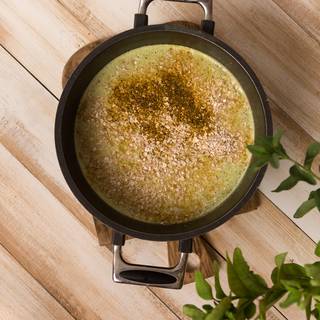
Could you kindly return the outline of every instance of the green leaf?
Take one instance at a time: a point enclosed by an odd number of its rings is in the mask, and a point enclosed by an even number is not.
[[[259,307],[259,311],[260,319],[265,320],[266,318],[266,311],[278,301],[286,294],[286,290],[284,290],[282,286],[276,285],[274,285],[265,295],[261,301],[260,299]]]
[[[198,271],[195,272],[195,277],[196,289],[198,294],[202,299],[207,300],[213,300],[212,289],[210,285],[204,278],[202,273]]]
[[[209,305],[210,304],[206,304],[202,306],[203,309],[208,313],[209,313],[213,310],[213,306]]]
[[[275,257],[275,261],[276,265],[280,270],[281,268],[284,263],[287,256],[287,253],[282,253],[280,254]]]
[[[280,141],[283,135],[283,131],[282,129],[278,129],[275,133],[272,140],[272,144],[274,148],[275,148],[279,147],[280,143]]]
[[[257,138],[254,145],[247,145],[248,150],[252,153],[254,157],[254,161],[250,168],[256,171],[263,167],[269,163],[275,168],[279,168],[279,160],[284,159],[288,159],[288,156],[284,148],[280,142],[283,132],[282,130],[278,130],[274,135],[275,136],[271,136],[261,137]]]
[[[237,307],[235,311],[235,316],[236,320],[244,320],[246,319],[245,312],[244,313],[245,309],[252,301],[247,299],[239,299],[238,302]]]
[[[282,145],[280,144],[278,148],[276,150],[277,154],[282,158],[280,159],[289,159],[289,157],[286,151]]]
[[[233,259],[233,265],[236,272],[240,280],[250,293],[251,298],[252,297],[256,297],[265,293],[268,289],[266,282],[258,275],[254,274],[250,269],[242,254],[241,250],[237,247],[234,252]]]
[[[276,169],[279,168],[280,163],[279,162],[280,159],[277,153],[273,153],[269,161],[272,167]]]
[[[225,315],[226,316],[228,320],[237,320],[234,315],[231,311],[227,311]]]
[[[308,277],[304,268],[304,267],[294,263],[290,263],[286,264],[283,264],[281,274],[281,281],[287,280],[298,281],[305,281],[303,280],[309,281],[309,277]],[[277,282],[279,269],[275,268],[272,273],[271,277],[274,284],[278,283]]]
[[[312,264],[306,264],[305,267],[306,272],[308,276],[316,280],[320,280],[320,262],[316,262]]]
[[[316,207],[316,204],[315,199],[309,199],[311,200],[306,200],[306,201],[302,203],[295,213],[294,216],[296,218],[300,218],[307,214],[309,212]]]
[[[319,309],[317,306],[318,304],[315,304],[315,308],[313,309],[311,313],[314,317],[315,319],[320,320],[320,303],[319,305]]]
[[[269,153],[263,146],[255,145],[248,145],[247,147],[250,152],[255,156],[262,156],[269,155]]]
[[[235,314],[234,312],[235,318],[237,320],[246,320],[245,313],[244,315],[244,310],[237,310]]]
[[[301,309],[306,311],[306,316],[307,320],[310,320],[311,315],[311,311],[312,295],[310,294],[305,294],[304,299],[304,300],[300,302],[299,306]]]
[[[194,305],[190,304],[187,304],[183,306],[183,311],[184,315],[188,316],[189,317],[193,320],[204,320],[206,314],[201,310]]]
[[[306,157],[305,156],[304,166],[309,169],[311,169],[312,164],[315,158],[319,153],[320,155],[320,143],[316,142],[311,144],[310,144],[307,150]]]
[[[205,317],[205,320],[223,320],[224,317],[227,311],[230,309],[231,305],[231,301],[230,297],[225,297],[227,298],[222,299],[220,303]]]
[[[289,176],[288,178],[281,182],[279,186],[274,190],[271,192],[279,192],[291,189],[295,186],[298,182],[297,178],[293,177],[294,176]]]
[[[244,285],[239,278],[231,261],[229,257],[227,257],[227,270],[228,280],[229,286],[231,290],[237,297],[242,298],[246,298],[251,297],[251,294],[249,290]]]
[[[308,290],[308,291],[312,296],[317,297],[318,297],[319,300],[320,298],[320,286],[316,286],[314,287],[310,287]]]
[[[255,145],[258,145],[264,147],[266,151],[270,154],[272,153],[274,149],[273,146],[273,137],[271,136],[265,136],[263,137],[257,137],[255,143]]]
[[[293,290],[289,292],[287,297],[285,301],[283,301],[280,305],[281,308],[288,308],[290,306],[295,303],[300,303],[301,298],[303,293],[297,290]]]
[[[284,253],[277,255],[275,258],[275,262],[278,269],[278,273],[277,282],[281,281],[280,280],[281,273],[282,267],[285,261],[287,254],[288,253]]]
[[[320,320],[320,303],[316,303],[315,305],[315,309],[316,313],[315,311],[315,316],[316,316],[318,320]]]
[[[274,135],[272,141],[272,145],[275,153],[278,155],[279,159],[287,159],[289,158],[288,155],[283,146],[280,142],[281,139],[283,134],[283,130],[279,129],[278,129]]]
[[[305,268],[298,264],[294,263],[287,263],[289,264],[284,264],[282,268],[283,272],[282,275],[282,279],[287,280],[307,279],[308,279],[308,277],[306,273]]]
[[[315,309],[317,308],[313,309],[311,313],[314,317],[315,319],[320,320],[320,314],[319,314],[317,309]]]
[[[253,163],[252,163],[250,168],[254,171],[257,171],[263,167],[268,164],[270,158],[269,154],[268,156],[265,156],[257,158]]]
[[[291,189],[292,188],[300,181],[303,181],[308,183],[312,185],[316,185],[318,183],[317,182],[312,173],[297,165],[295,165],[290,168],[289,173],[290,171],[290,176],[281,183],[273,192],[278,192]]]
[[[320,280],[311,279],[310,282],[311,286],[318,287],[320,288]]]
[[[266,310],[263,309],[261,302],[260,303],[259,316],[259,320],[266,320]]]
[[[313,198],[315,201],[317,207],[320,213],[320,189],[317,190],[310,193],[310,198]]]
[[[226,295],[223,290],[221,286],[219,272],[219,265],[217,261],[214,261],[213,264],[213,270],[215,282],[215,286],[216,298],[218,299],[222,299],[227,296]]]
[[[295,177],[298,181],[303,181],[308,183],[312,185],[316,185],[317,183],[316,179],[314,177],[311,172],[297,165],[295,165],[291,167],[289,171],[291,176]]]
[[[247,319],[249,319],[253,317],[255,315],[256,311],[256,305],[252,302],[246,306],[244,310],[244,313]]]
[[[296,289],[300,289],[302,286],[302,284],[300,280],[281,280],[281,284],[285,287],[287,291],[295,290]]]
[[[320,240],[317,245],[315,250],[315,254],[316,256],[320,257]]]

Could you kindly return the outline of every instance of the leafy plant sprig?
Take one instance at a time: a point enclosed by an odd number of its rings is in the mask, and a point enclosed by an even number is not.
[[[266,281],[251,270],[240,249],[235,248],[232,261],[227,255],[227,273],[229,292],[225,293],[220,283],[218,262],[213,263],[215,295],[211,286],[204,278],[201,272],[195,272],[196,289],[199,296],[211,304],[205,304],[200,308],[191,304],[184,305],[183,310],[184,314],[194,320],[244,320],[249,319],[266,320],[266,312],[280,300],[280,308],[287,308],[294,304],[305,311],[307,320],[313,318],[320,320],[320,261],[302,266],[291,262],[286,264],[287,253],[280,254],[275,257],[275,267],[271,275],[272,287],[267,286]],[[248,146],[249,151],[253,154],[254,161],[252,166],[253,170],[258,170],[269,163],[275,168],[279,167],[280,160],[290,160],[293,164],[289,171],[289,177],[280,183],[274,192],[279,192],[292,189],[298,182],[302,181],[315,186],[320,179],[320,175],[312,171],[312,165],[315,159],[320,153],[320,142],[313,143],[308,147],[303,165],[291,158],[281,143],[282,131],[277,131],[274,136],[261,138],[256,141],[255,145]],[[299,207],[294,216],[300,218],[316,207],[320,211],[320,189],[311,192],[308,199]],[[320,257],[320,241],[315,250],[316,256]]]
[[[312,315],[315,319],[320,320],[320,261],[302,266],[294,263],[286,263],[286,252],[275,257],[275,267],[271,275],[272,286],[268,287],[264,279],[260,276],[251,271],[240,249],[236,248],[233,254],[233,262],[228,256],[227,261],[227,275],[230,291],[226,294],[220,285],[219,268],[217,261],[213,263],[215,295],[211,286],[204,278],[201,272],[196,272],[195,276],[196,288],[198,295],[208,303],[199,308],[191,304],[184,305],[183,310],[184,314],[194,320],[239,320],[254,319],[265,320],[267,311],[280,300],[280,308],[287,308],[294,304],[305,311],[307,320],[310,320]],[[320,241],[315,252],[318,257],[320,257]]]
[[[289,177],[280,183],[280,185],[272,192],[279,192],[291,189],[297,185],[300,181],[305,182],[311,185],[316,185],[320,180],[320,171],[318,174],[312,170],[312,165],[315,159],[320,153],[320,142],[315,142],[310,144],[306,152],[304,163],[300,164],[289,156],[287,152],[281,143],[281,138],[283,134],[283,130],[278,130],[274,136],[269,136],[257,139],[256,144],[248,146],[249,151],[253,154],[254,160],[252,167],[253,170],[258,170],[269,163],[273,168],[279,168],[279,164],[280,160],[287,160],[293,163],[289,171]],[[316,208],[320,211],[320,188],[311,192],[308,199],[300,205],[294,215],[295,218],[300,218],[313,209]]]

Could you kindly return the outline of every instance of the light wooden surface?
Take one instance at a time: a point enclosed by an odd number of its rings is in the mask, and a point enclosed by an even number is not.
[[[137,0],[0,0],[0,162],[0,320],[25,319],[111,319],[182,319],[181,307],[185,303],[200,303],[191,284],[178,291],[116,285],[111,282],[111,255],[109,251],[99,247],[92,218],[73,197],[65,183],[56,160],[53,137],[54,117],[61,89],[61,78],[64,64],[72,54],[87,43],[118,33],[132,27],[133,15],[137,7]],[[270,99],[275,124],[286,129],[285,144],[292,155],[301,158],[308,143],[320,137],[320,5],[318,0],[268,0],[264,1],[244,0],[215,0],[214,15],[217,27],[216,35],[236,49],[252,65],[265,87]],[[288,166],[285,162],[278,171],[269,170],[260,189],[262,203],[257,211],[238,216],[207,235],[207,240],[221,257],[222,263],[226,253],[239,245],[256,271],[268,276],[274,264],[273,256],[287,250],[290,258],[302,263],[313,260],[314,241],[320,240],[320,215],[315,212],[301,220],[292,219],[292,215],[299,202],[307,196],[308,187],[300,183],[293,193],[274,194],[270,192],[287,173]],[[150,22],[155,23],[176,20],[200,22],[202,12],[197,6],[156,1],[150,7]],[[125,254],[132,262],[166,263],[167,256],[165,244],[132,239],[126,243]],[[302,320],[303,316],[295,307],[279,312],[273,308],[271,319]]]
[[[196,270],[202,272],[205,278],[210,278],[213,274],[212,261],[215,257],[210,254],[206,241],[204,241],[202,236],[193,238],[193,251],[191,255],[189,255],[184,278],[184,284],[194,283],[194,275]],[[67,82],[77,67],[89,53],[90,53],[100,44],[107,39],[104,38],[90,43],[81,48],[72,55],[64,66],[62,77],[62,87],[64,88]],[[104,224],[96,218],[93,218],[95,226],[98,241],[100,246],[104,246],[111,250],[112,250],[112,229]],[[168,259],[169,266],[175,266],[179,263],[180,254],[178,249],[179,241],[170,241],[167,243]],[[246,213],[257,209],[260,205],[260,198],[259,193],[256,192],[251,198],[237,213],[238,214]],[[200,30],[199,25],[190,22],[174,21],[169,24],[182,26],[193,29]],[[126,238],[131,239],[128,235]]]

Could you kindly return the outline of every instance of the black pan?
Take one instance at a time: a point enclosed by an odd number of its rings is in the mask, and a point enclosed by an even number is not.
[[[185,0],[180,2],[197,2],[204,8],[205,18],[201,24],[203,30],[199,31],[166,24],[149,26],[146,11],[152,0],[140,0],[139,13],[135,15],[135,27],[104,42],[85,58],[72,75],[62,94],[56,115],[55,132],[56,151],[61,169],[70,188],[76,197],[91,214],[114,230],[114,272],[113,277],[116,282],[120,282],[176,288],[181,287],[187,257],[187,253],[191,251],[192,237],[197,236],[215,228],[231,218],[248,200],[257,188],[265,172],[265,168],[256,173],[248,170],[236,190],[220,205],[209,213],[193,221],[171,225],[152,224],[135,220],[117,211],[101,199],[89,185],[82,173],[75,153],[74,132],[75,117],[80,100],[86,88],[93,78],[105,65],[118,56],[130,50],[143,46],[158,44],[172,44],[181,45],[193,48],[213,57],[226,67],[239,81],[249,100],[253,112],[255,128],[255,137],[268,135],[272,133],[272,122],[269,108],[265,93],[257,77],[245,61],[237,53],[224,43],[213,36],[214,23],[211,18],[212,6],[212,0]],[[121,257],[121,247],[124,243],[124,238],[126,234],[137,238],[160,241],[180,240],[181,261],[176,268],[162,268],[132,265],[125,263]]]

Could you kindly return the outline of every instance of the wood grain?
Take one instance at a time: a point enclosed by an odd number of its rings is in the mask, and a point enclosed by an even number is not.
[[[76,68],[84,58],[100,44],[105,40],[103,39],[99,39],[84,46],[75,52],[68,60],[64,66],[62,74],[62,81],[61,79],[62,84],[62,88],[64,88],[67,82],[72,74]]]
[[[2,49],[0,49],[0,86],[7,89],[0,93],[0,142],[31,172],[36,176],[38,180],[50,190],[79,220],[90,231],[95,235],[95,230],[93,222],[85,209],[74,199],[67,186],[63,177],[56,158],[53,135],[54,129],[54,121],[57,103],[57,100],[51,95],[37,82]],[[12,95],[7,93],[12,91]]]
[[[275,265],[273,259],[275,255],[281,252],[289,252],[288,259],[300,263],[312,262],[316,259],[313,253],[314,245],[312,241],[301,232],[297,231],[295,225],[275,209],[271,202],[262,197],[263,201],[261,207],[255,212],[245,214],[234,218],[226,224],[208,234],[207,239],[223,257],[227,251],[231,253],[236,246],[241,247],[251,266],[258,272],[270,281],[270,274]],[[139,240],[131,240],[126,247],[126,257],[132,260],[136,263],[141,263],[145,258],[146,260],[165,264],[165,260],[161,254],[165,249],[156,244]],[[179,309],[176,302],[180,301],[180,306],[184,303],[196,302],[200,305],[201,301],[195,297],[193,285],[187,285],[182,289],[182,293],[173,293],[158,289],[155,290],[158,296],[166,302],[174,312],[179,313]],[[304,317],[295,307],[282,311],[287,318],[300,320]],[[225,279],[223,284],[227,285]]]
[[[193,252],[189,255],[188,262],[184,279],[184,284],[188,284],[194,282],[194,272],[199,271],[203,274],[204,278],[208,278],[213,276],[212,261],[214,260],[214,256],[207,247],[206,242],[200,237],[195,237],[193,240]],[[179,261],[179,241],[171,241],[167,243],[167,251],[169,266],[176,266]]]
[[[256,1],[252,0],[242,1],[232,0],[230,1],[216,1],[216,10],[217,36],[225,40],[234,48],[239,51],[254,69],[266,88],[269,96],[314,138],[320,140],[319,124],[320,120],[319,97],[320,80],[319,76],[320,66],[320,55],[319,44],[312,38],[307,35],[305,31],[272,1]]]
[[[277,254],[284,252],[288,252],[288,259],[301,264],[314,262],[316,258],[314,254],[315,245],[313,241],[301,231],[266,198],[262,196],[262,204],[257,210],[234,218],[222,226],[207,234],[207,239],[216,250],[223,255],[227,252],[231,253],[237,247],[241,248],[247,260],[254,270],[262,274],[265,279],[270,279],[271,272],[275,265],[274,258]],[[295,307],[280,310],[289,320],[300,320],[304,318],[303,313]]]
[[[69,44],[68,52],[72,51],[75,52],[81,44],[74,45],[73,33],[77,33],[81,39],[87,38],[89,43],[91,38],[96,36],[91,29],[102,28],[101,33],[104,29],[108,36],[111,31],[118,32],[128,25],[128,17],[133,13],[128,10],[136,11],[132,3],[125,7],[128,0],[123,0],[123,12],[119,15],[118,8],[110,0],[105,2],[100,9],[98,3],[91,2],[86,4],[81,1],[65,1],[61,0],[59,6],[54,10],[55,19],[63,20],[73,32],[67,32],[58,34],[60,29],[55,30],[50,30],[49,36],[46,37],[47,33],[45,28],[41,29],[37,29],[37,20],[33,20],[26,18],[30,24],[33,24],[33,28],[38,30],[39,35],[30,34],[28,38],[38,46],[46,48],[48,42],[54,47],[56,43],[55,40],[58,36],[63,37],[63,43]],[[251,34],[255,31],[257,21],[251,17],[255,7],[259,5],[266,6],[265,2],[253,3],[250,1],[246,1],[245,6],[250,6],[251,9],[246,13],[252,26],[252,32],[248,32],[243,27],[244,22],[240,23],[246,18],[245,13],[240,10],[240,15],[237,19],[243,19],[238,23],[236,19],[233,22],[232,15],[238,7],[234,5],[231,7],[232,1],[227,3],[223,2],[222,8],[220,1],[216,1],[214,10],[217,22],[217,34],[229,43],[234,44],[241,54],[248,58],[249,63],[264,66],[265,62],[261,58],[261,54],[273,57],[265,45],[261,46],[261,39],[252,38]],[[201,11],[196,7],[181,4],[177,6],[171,3],[164,3],[160,1],[150,7],[150,18],[151,22],[163,22],[169,20],[185,19],[196,22],[201,18]],[[275,195],[269,191],[275,187],[264,183],[261,188],[271,200],[291,218],[296,208],[298,202],[306,197],[307,193],[303,185],[297,187],[296,191],[301,196],[293,198],[288,202],[285,194]],[[18,32],[6,37],[7,48],[11,50],[19,60],[20,58],[20,52],[16,46],[24,40]],[[294,135],[295,131],[302,133],[301,137],[297,135],[299,139],[294,141],[303,141],[308,140],[302,137],[308,136],[305,131],[301,129],[291,117],[293,113],[289,111],[290,116],[286,114],[289,125],[287,127],[290,135]],[[28,28],[28,24],[24,23],[16,13],[15,8],[15,1],[11,2],[5,1],[6,7],[12,8],[10,18],[15,24],[19,24],[19,28]],[[303,223],[304,229],[314,240],[318,239],[317,233],[314,226],[320,222],[320,216],[314,214],[313,216],[317,223]],[[279,179],[279,175],[284,178],[287,174],[287,167],[283,166],[278,172],[269,171],[267,176],[268,180],[276,184]],[[283,114],[283,108],[271,102],[274,118],[276,123],[280,123],[278,108]],[[37,61],[42,59],[42,54],[29,53],[25,52],[29,59],[33,59],[33,64],[38,66]],[[290,59],[292,55],[296,54],[294,48],[290,50],[279,50],[285,60]],[[79,24],[82,24],[81,29],[76,22],[69,26],[69,20],[65,21],[69,14],[73,14]],[[50,75],[44,72],[39,75],[39,80],[43,83],[48,83]],[[286,30],[291,33],[300,28],[292,21]],[[56,59],[50,60],[50,54],[47,58],[52,69],[60,68],[55,62]],[[286,70],[280,69],[278,61],[274,61],[270,64],[279,71],[279,70],[287,75]],[[32,73],[38,74],[39,70],[31,65],[26,64]],[[43,14],[50,21],[52,13],[43,9]],[[306,85],[302,78],[296,77],[295,79],[299,85]],[[273,68],[265,68],[266,75],[273,74]],[[285,21],[290,18],[280,13],[279,19]],[[320,109],[318,107],[314,117],[309,115],[310,120],[315,120]],[[270,48],[276,47],[276,45],[269,41],[273,40],[273,35],[268,41]],[[25,150],[21,150],[25,157],[31,157]],[[278,88],[279,81],[273,81],[273,86]],[[304,127],[304,122],[300,120],[300,116],[296,120]],[[219,20],[221,16],[226,18],[227,24],[223,19]],[[56,82],[60,82],[60,75],[56,78]],[[55,50],[63,50],[63,48],[58,46]],[[269,32],[269,28],[264,28],[265,32]],[[57,34],[51,36],[51,32],[57,32]],[[232,39],[242,38],[242,40],[236,41]],[[300,59],[298,65],[305,62]],[[108,10],[101,10],[102,7],[108,8]],[[50,90],[55,92],[54,85]],[[28,0],[29,4],[36,0]],[[297,150],[292,142],[293,150]],[[299,148],[300,155],[303,150]],[[119,29],[119,23],[123,26]],[[119,18],[115,21],[114,16]],[[295,38],[296,42],[301,39]],[[57,52],[55,53],[60,56],[61,54]],[[302,38],[302,42],[307,40]],[[281,81],[281,83],[286,83],[286,81]],[[0,32],[0,37],[3,33],[4,32]],[[255,50],[258,45],[258,51]],[[0,17],[2,12],[0,9]],[[251,56],[247,56],[250,52]],[[296,222],[300,225],[300,221]],[[251,55],[256,52],[256,55]]]
[[[281,214],[270,201],[262,197],[262,203],[258,210],[245,214],[237,216],[222,226],[207,234],[206,238],[211,245],[218,251],[220,255],[225,257],[227,252],[231,254],[235,247],[240,247],[253,270],[261,275],[270,282],[270,276],[271,272],[275,266],[274,260],[274,256],[282,252],[288,252],[288,259],[300,263],[310,263],[316,260],[314,253],[315,246],[313,241],[308,238],[304,233],[296,228],[295,224],[290,221],[285,215]],[[165,265],[166,261],[163,255],[165,251],[165,246],[149,242],[134,239],[129,241],[125,248],[125,256],[135,263],[141,263],[146,259],[151,262]],[[183,287],[182,292],[172,292],[160,289],[155,289],[156,294],[176,313],[179,314],[179,304],[194,302],[200,305],[201,301],[195,297],[194,285],[190,284]],[[303,319],[303,315],[295,306],[281,311],[289,320],[299,320]],[[224,286],[227,282],[224,278]]]
[[[293,6],[292,1],[288,0],[272,0],[284,11],[300,26],[312,37],[320,43],[320,25],[319,21],[320,3],[318,0],[296,0]]]
[[[1,221],[0,225],[1,235],[0,241],[29,272],[77,319],[99,319],[104,317],[106,312],[110,312],[110,319],[127,318],[135,314],[136,319],[141,312],[148,317],[155,312],[159,312],[159,319],[166,318],[170,319],[174,318],[148,289],[118,286],[113,284],[111,278],[111,265],[112,257],[110,253],[106,255],[101,253],[96,239],[90,231],[91,226],[69,212],[64,204],[57,200],[44,186],[27,171],[24,162],[23,166],[1,145],[0,167],[1,199],[0,203]],[[28,132],[26,127],[11,117],[9,122],[8,112],[24,115],[25,122],[34,121],[33,115],[27,109],[23,112],[14,108],[24,105],[30,108],[34,106],[33,111],[37,111],[36,106],[44,109],[42,122],[50,128],[45,119],[50,113],[50,101],[55,100],[4,51],[0,49],[1,80],[5,81],[7,90],[19,87],[21,95],[11,96],[12,101],[5,95],[1,95],[0,102],[0,107],[2,118],[1,143],[7,134],[5,145],[9,146],[14,152],[18,143],[22,144],[26,136],[33,137],[33,141],[37,141],[41,135],[44,139],[47,135],[40,131],[36,124],[27,128],[33,131]],[[143,307],[130,310],[130,305],[122,311],[121,298],[126,295],[135,297],[132,306],[136,305],[140,299],[148,301],[146,309],[150,309],[150,315]],[[55,163],[56,173],[60,173],[54,156],[47,163]],[[32,150],[37,150],[41,145],[31,143]],[[84,218],[92,222],[92,216],[85,214]],[[15,139],[15,143],[11,144],[8,140],[9,136]],[[43,159],[38,159],[37,169]],[[53,155],[53,145],[49,155]],[[27,180],[22,183],[25,175]]]
[[[300,228],[312,239],[316,242],[318,242],[320,238],[319,228],[320,222],[320,214],[315,210],[299,220],[293,218],[294,213],[301,203],[307,199],[310,191],[316,188],[305,183],[299,183],[298,186],[288,192],[276,193],[272,192],[282,180],[286,179],[289,175],[289,169],[292,163],[282,162],[279,170],[275,170],[269,167],[265,177],[259,189],[280,209]],[[273,117],[276,128],[283,128],[285,131],[282,141],[292,158],[296,159],[302,163],[304,160],[305,152],[309,144],[315,140],[309,135],[287,114],[276,105],[272,104]],[[313,167],[317,171],[320,166],[320,157],[319,156],[315,159]]]
[[[0,59],[0,86],[7,89],[0,92],[0,140],[6,147],[0,157],[1,191],[5,190],[0,200],[0,241],[29,272],[77,319],[131,319],[131,315],[140,318],[142,313],[147,318],[175,318],[149,290],[113,286],[109,280],[111,255],[97,247],[91,218],[73,198],[63,180],[55,158],[52,131],[57,101],[9,56],[1,50]],[[276,124],[287,129],[285,142],[292,154],[302,158],[304,146],[315,138],[319,139],[319,60],[320,54],[317,39],[317,1],[296,1],[303,10],[300,11],[287,0],[259,1],[216,0],[214,11],[217,23],[217,35],[238,50],[254,68],[263,81],[272,100],[272,108]],[[57,96],[61,94],[60,79],[63,67],[70,55],[85,44],[131,27],[133,14],[136,10],[136,1],[126,0],[119,1],[51,0],[36,1],[0,0],[0,43],[50,90]],[[286,194],[276,195],[269,192],[279,179],[287,174],[288,165],[284,164],[278,172],[269,171],[261,189],[275,205],[262,195],[262,206],[255,212],[237,217],[208,235],[208,240],[222,254],[238,246],[242,247],[246,256],[255,269],[267,276],[273,266],[273,256],[282,251],[290,251],[290,257],[299,262],[312,262],[314,243],[275,207],[281,208],[291,219],[297,203],[307,195],[308,190],[301,184],[289,198]],[[150,19],[152,23],[179,19],[199,22],[202,13],[198,7],[157,1],[150,8]],[[153,290],[155,294],[181,318],[181,304],[188,302],[197,302],[192,284],[179,291]],[[146,252],[147,245],[143,244],[140,251],[133,250],[133,256],[143,261],[157,261],[155,257],[166,260],[166,251],[157,243],[151,243],[154,253]],[[301,220],[294,220],[314,241],[319,239],[319,215],[311,215]],[[295,309],[286,310],[287,317],[294,320],[303,318]],[[140,307],[140,299],[148,301],[145,308]],[[129,240],[127,250],[138,240]],[[127,297],[124,310],[121,303]]]
[[[235,0],[228,1],[216,0],[214,10],[218,36],[239,51],[254,68],[258,75],[263,81],[269,94],[279,106],[291,115],[310,134],[316,139],[320,138],[318,127],[320,117],[318,105],[319,91],[319,75],[320,57],[319,44],[312,38],[292,19],[271,0],[260,2],[252,0],[241,1]],[[132,27],[133,14],[137,9],[137,1],[125,0],[117,3],[111,0],[99,1],[76,1],[62,0],[58,1],[48,0],[43,1],[27,0],[23,6],[18,0],[2,0],[1,19],[6,23],[2,23],[2,38],[7,49],[17,53],[17,59],[24,59],[29,58],[34,52],[27,43],[23,46],[30,49],[19,54],[20,43],[27,41],[24,32],[31,26],[35,29],[46,34],[43,41],[50,37],[54,40],[52,45],[59,56],[66,57],[66,53],[73,54],[69,47],[74,48],[99,38],[123,31]],[[197,22],[201,19],[201,11],[189,5],[178,5],[159,1],[154,3],[150,8],[151,23],[178,20]],[[37,70],[37,76],[41,74],[38,65],[48,57],[40,52],[38,64],[28,60],[24,62],[28,69],[31,64]],[[308,8],[317,13],[317,7],[310,0]],[[42,47],[39,35],[35,34],[37,46]],[[53,68],[62,70],[62,63],[55,63]],[[44,21],[50,21],[50,30],[44,25]],[[26,6],[35,8],[30,14]],[[39,12],[35,18],[32,12]],[[65,23],[57,25],[56,20]],[[13,27],[15,32],[10,36]]]
[[[46,75],[45,79],[42,80],[44,85],[48,88],[58,97],[61,92],[61,86],[60,81],[63,68],[67,59],[71,56],[73,52],[81,47],[89,41],[94,41],[95,37],[70,13],[66,10],[62,8],[58,1],[44,0],[41,1],[31,0],[20,1],[0,0],[0,43],[9,50],[14,49],[15,57],[33,73],[37,78],[41,79],[41,75]]]
[[[126,245],[124,254],[127,259],[136,263],[141,263],[147,259],[149,261],[156,265],[166,265],[167,262],[164,254],[166,250],[166,243],[156,243],[149,241],[144,241],[136,239],[133,239]],[[191,284],[184,285],[182,289],[177,291],[161,289],[154,289],[155,294],[168,305],[173,312],[184,319],[189,319],[183,316],[181,306],[190,303],[194,304],[200,307],[205,302],[197,295],[194,284],[190,283]],[[211,251],[211,256],[215,258],[219,263],[221,267],[221,282],[223,287],[226,291],[228,290],[225,260],[211,247],[206,247]],[[274,308],[268,312],[268,320],[282,320],[287,319]],[[209,283],[214,284],[213,278],[212,277],[208,279]],[[297,317],[292,319],[298,319]]]
[[[72,320],[74,319],[49,293],[23,269],[19,263],[0,245],[0,299],[0,318],[4,320],[59,320]]]
[[[100,284],[101,280],[97,279],[98,275],[107,277],[111,273],[110,265],[105,265],[102,269],[101,264],[110,264],[111,258],[100,257],[97,252],[97,245],[91,234],[84,229],[85,223],[79,224],[60,202],[56,201],[59,205],[59,209],[52,210],[49,200],[38,189],[38,181],[28,174],[29,180],[24,186],[22,182],[16,185],[17,176],[21,181],[26,168],[21,166],[17,173],[13,168],[6,167],[5,173],[9,176],[3,176],[1,180],[7,182],[9,187],[14,189],[4,195],[4,199],[10,199],[5,204],[7,209],[0,208],[3,215],[1,228],[5,235],[0,241],[9,249],[26,269],[76,317],[85,312],[94,318],[98,316],[92,312],[97,309],[101,311],[101,306],[91,305],[97,294],[109,299],[107,288]],[[6,137],[2,136],[4,143],[11,137],[16,144],[20,141],[20,148],[30,137],[32,142],[27,145],[33,147],[32,152],[38,154],[37,149],[47,144],[41,140],[48,135],[42,130],[50,126],[46,120],[47,114],[46,110],[50,110],[51,101],[52,97],[8,55],[2,51],[1,60],[3,83],[9,91],[20,87],[19,95],[11,96],[1,95],[1,111],[7,116],[3,118],[1,133],[8,132]],[[38,113],[46,115],[36,126],[28,111],[39,105],[43,107],[42,112],[40,108]],[[57,261],[52,265],[46,265],[44,259],[55,260],[54,256],[58,251],[65,257],[73,256],[71,267],[69,259],[67,264],[59,254]],[[39,238],[43,239],[39,245],[44,246],[48,243],[54,243],[54,246],[45,247],[45,252],[40,250],[37,245]],[[24,125],[17,126],[15,116],[23,115]],[[34,257],[23,251],[26,243],[30,243],[31,247],[26,247],[25,250],[41,255]],[[6,163],[13,163],[14,158],[7,158],[1,155],[1,159]],[[21,200],[20,195],[24,195],[26,203],[15,203],[13,198]],[[38,226],[38,223],[42,223],[43,217],[38,214],[43,211],[48,221]],[[75,255],[74,251],[78,252],[85,249],[86,257]],[[53,154],[53,149],[44,149],[43,154]],[[53,216],[58,219],[53,226],[49,219]],[[120,292],[111,302],[116,304],[116,299],[120,300]],[[175,309],[182,309],[178,301],[174,304]],[[65,223],[73,220],[73,229]],[[34,237],[32,241],[25,237],[25,233]],[[59,219],[56,211],[65,213]],[[63,248],[71,241],[72,247]],[[79,262],[86,263],[85,270]],[[69,234],[76,238],[66,239]],[[20,234],[19,238],[15,239],[14,234]],[[122,294],[126,294],[121,287],[116,290],[122,290]],[[26,220],[16,220],[21,216]],[[29,184],[33,186],[32,190],[28,189]],[[40,206],[40,209],[35,210],[34,206]],[[58,278],[50,275],[60,274]],[[90,275],[87,275],[87,269],[90,269]],[[91,279],[92,274],[95,274],[95,278]],[[95,294],[88,288],[93,288]],[[89,298],[87,293],[83,295],[89,289]],[[34,261],[40,262],[35,266]],[[4,225],[5,221],[11,225]],[[29,131],[34,134],[25,134]],[[82,282],[79,288],[78,281]],[[107,286],[113,287],[109,282]],[[47,196],[51,199],[51,193]],[[60,229],[64,229],[65,235]],[[72,277],[66,279],[66,275]],[[17,218],[12,220],[12,216]],[[90,267],[86,265],[90,262]],[[70,303],[70,294],[72,298]]]
[[[107,249],[101,250],[95,239],[61,203],[2,146],[0,146],[0,186],[2,195],[0,199],[0,242],[31,275],[58,301],[64,306],[75,319],[82,320],[109,319],[113,320],[124,319],[139,319],[142,315],[147,319],[176,319],[175,315],[145,287],[124,286],[113,284],[111,277],[111,267],[112,255]]]
[[[95,218],[93,218],[93,219],[95,226],[97,237],[98,241],[100,246],[104,246],[110,248],[111,250],[112,238],[112,230],[104,225],[104,224],[97,219]]]
[[[212,257],[210,256],[206,246],[201,237],[196,237],[193,241],[193,254],[189,257],[184,282],[186,284],[194,281],[194,271],[197,270],[201,271],[205,278],[211,277],[213,273],[212,268]],[[64,68],[62,78],[62,86],[64,87],[74,71],[77,67],[88,54],[105,40],[102,39],[86,45],[74,53],[67,62]],[[112,231],[107,226],[93,217],[99,244],[102,246],[106,246],[111,249],[112,237]],[[167,248],[168,252],[169,266],[175,266],[179,260],[178,242],[168,242]],[[238,214],[257,209],[260,203],[259,193],[256,193],[248,203],[242,208]],[[198,29],[198,25],[186,22],[176,21],[171,24],[180,25],[194,29]],[[192,259],[196,260],[198,266],[192,265]]]

